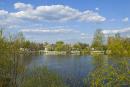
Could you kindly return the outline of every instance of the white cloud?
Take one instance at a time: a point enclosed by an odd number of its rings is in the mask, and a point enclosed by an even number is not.
[[[81,11],[77,9],[69,7],[70,6],[59,5],[41,6],[39,6],[35,7],[30,4],[21,3],[19,2],[20,3],[15,3],[14,6],[15,11],[9,12],[5,10],[0,10],[0,27],[3,26],[7,26],[4,28],[11,29],[20,29],[17,31],[21,31],[20,30],[25,33],[52,33],[50,34],[54,33],[59,34],[59,33],[64,34],[73,33],[78,33],[79,36],[81,34],[81,39],[82,38],[91,38],[91,36],[88,36],[84,33],[80,34],[82,33],[81,32],[74,29],[66,28],[61,26],[58,28],[40,28],[43,27],[46,22],[47,20],[47,24],[51,22],[57,23],[58,22],[70,21],[87,22],[102,22],[106,20],[106,18],[102,16],[96,11],[89,10]],[[36,23],[38,25],[34,27],[33,27]],[[45,25],[45,26],[49,26],[47,25]],[[78,34],[74,35],[76,36]],[[14,32],[13,30],[12,32]],[[33,29],[34,28],[36,29]]]
[[[88,37],[82,36],[81,35],[81,39],[86,39]]]
[[[78,9],[72,8],[68,6],[60,5],[41,6],[34,7],[30,4],[20,3],[21,2],[13,4],[15,9],[17,10],[13,12],[9,12],[5,10],[0,10],[0,27],[3,26],[1,27],[5,26],[5,28],[10,28],[8,29],[13,28],[11,29],[16,28],[20,29],[21,26],[21,29],[24,25],[24,28],[27,28],[31,26],[36,24],[37,23],[39,25],[41,24],[43,27],[43,21],[45,24],[46,20],[48,24],[48,22],[57,22],[55,23],[59,22],[70,21],[74,20],[72,21],[85,22],[102,22],[106,20],[106,18],[102,16],[98,13],[90,10],[80,11]],[[38,28],[41,27],[41,26],[38,26]]]
[[[109,22],[115,22],[117,20],[113,18],[109,20],[111,21]]]
[[[99,8],[95,8],[96,12],[97,11],[101,10]]]
[[[92,39],[93,38],[93,34],[89,34],[81,33],[80,36],[81,34],[80,38],[83,39]]]
[[[126,17],[121,20],[124,22],[128,22],[130,20],[128,19],[130,18]]]
[[[85,36],[86,34],[85,33],[81,33],[81,36]]]
[[[24,18],[31,20],[29,19],[37,20],[52,21],[65,21],[74,20],[78,21],[81,20],[79,21],[95,22],[102,22],[106,20],[106,18],[100,15],[99,14],[99,13],[89,10],[84,11],[82,12],[76,9],[72,8],[68,6],[61,5],[57,5],[43,6],[38,6],[34,9],[32,5],[30,4],[19,3],[15,3],[14,5],[15,9],[19,9],[20,11],[10,13],[11,15],[12,16],[17,18],[21,18],[22,20],[22,18],[26,19]]]
[[[93,39],[93,36],[82,36],[79,38],[84,39]]]
[[[7,24],[6,19],[7,19],[9,14],[8,11],[2,10],[0,10],[0,27],[2,27],[6,25]]]
[[[130,32],[130,27],[126,28],[120,29],[106,30],[101,31],[105,34],[112,34],[121,33]]]
[[[84,12],[83,11],[81,18],[80,16],[80,20],[84,21],[95,22],[102,22],[106,20],[106,18],[101,16],[96,12],[95,12],[88,10]]]
[[[15,9],[22,10],[29,10],[33,9],[33,6],[30,4],[19,3],[21,2],[17,3],[14,4]]]
[[[28,33],[78,33],[79,31],[71,29],[22,29],[21,32]]]
[[[3,20],[7,18],[8,14],[8,11],[2,10],[0,10],[0,23],[4,21]]]
[[[0,10],[0,16],[4,16],[8,14],[8,11],[2,10]]]
[[[78,10],[71,8],[67,6],[61,5],[52,5],[50,6],[41,6],[37,7],[34,11],[35,11],[34,15],[36,15],[40,17],[41,19],[53,21],[58,21],[56,20],[61,21],[65,21],[74,19],[80,16],[80,12]]]

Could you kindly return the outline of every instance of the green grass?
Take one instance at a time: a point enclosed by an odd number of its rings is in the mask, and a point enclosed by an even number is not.
[[[55,73],[50,71],[46,68],[44,67],[45,68],[41,67],[43,68],[40,67],[39,68],[35,68],[32,70],[30,70],[32,71],[28,73],[28,74],[25,78],[23,82],[23,83],[22,87],[68,87],[66,86],[65,85],[60,77]]]

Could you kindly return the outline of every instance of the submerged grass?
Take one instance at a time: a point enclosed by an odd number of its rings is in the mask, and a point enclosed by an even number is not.
[[[22,87],[67,87],[64,83],[62,79],[55,73],[50,71],[45,67],[43,68],[44,67],[39,67],[37,68],[32,69],[34,70],[29,71],[24,80],[23,83]]]
[[[96,60],[96,64],[97,64],[94,70],[90,73],[88,77],[84,79],[84,83],[86,87],[89,87],[87,86],[92,87],[129,87],[130,85],[130,66],[129,61],[125,58],[121,58],[121,60],[119,60],[120,58],[119,59],[115,61],[113,59],[113,62],[109,63],[107,59],[107,63],[102,63],[98,62],[98,60],[102,61],[100,60],[104,61],[105,60],[100,57],[95,57],[94,59]],[[101,59],[98,59],[99,58]]]
[[[33,69],[28,69],[24,64],[22,60],[24,56],[23,56],[20,54],[8,54],[8,53],[6,54],[2,53],[4,54],[0,54],[0,60],[3,60],[1,61],[0,62],[0,87],[67,87],[64,83],[62,79],[62,78],[58,77],[60,76],[54,72],[51,71],[46,68],[48,67],[36,67],[38,68],[34,67]]]

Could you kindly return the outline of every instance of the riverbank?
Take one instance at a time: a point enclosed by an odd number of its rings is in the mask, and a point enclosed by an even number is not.
[[[100,54],[98,55],[103,54],[101,55],[105,54],[105,51],[69,51],[71,52],[63,51],[48,51],[41,50],[37,51],[21,51],[18,53],[36,53],[48,55],[95,55],[95,54],[97,55]]]

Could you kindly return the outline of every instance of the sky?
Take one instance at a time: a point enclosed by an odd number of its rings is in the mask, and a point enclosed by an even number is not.
[[[0,27],[3,28],[6,33],[7,37],[11,32],[11,34],[15,34],[22,31],[26,39],[37,42],[49,42],[53,43],[60,40],[64,41],[68,43],[73,43],[77,42],[90,43],[92,42],[94,32],[98,29],[102,29],[102,32],[106,35],[118,33],[122,33],[125,37],[130,37],[130,20],[129,22],[130,14],[130,0],[0,0]]]

